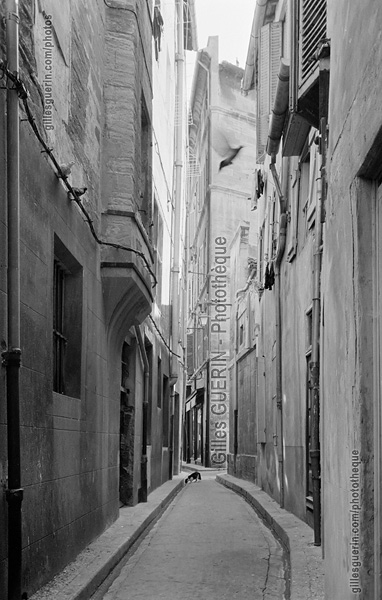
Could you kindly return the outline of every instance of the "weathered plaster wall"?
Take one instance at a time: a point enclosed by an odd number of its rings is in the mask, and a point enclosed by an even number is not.
[[[210,433],[211,464],[225,466],[228,452],[229,410],[230,383],[228,373],[228,364],[230,352],[230,331],[229,316],[231,311],[230,246],[238,226],[250,218],[251,177],[254,157],[254,115],[249,111],[253,104],[240,94],[241,69],[227,63],[218,64],[218,37],[212,37],[200,58],[204,66],[197,66],[192,99],[192,110],[194,125],[190,127],[190,139],[195,146],[195,151],[200,162],[201,176],[195,187],[197,207],[190,198],[190,206],[194,209],[190,215],[190,243],[193,252],[191,270],[201,270],[205,277],[200,277],[199,284],[194,278],[194,293],[191,301],[195,310],[198,301],[210,317],[204,333],[195,334],[200,363],[209,358],[209,371],[205,370],[204,379],[199,378],[198,385],[206,387],[209,397],[211,410],[207,422]],[[219,165],[224,157],[215,144],[216,139],[221,139],[235,147],[236,141],[244,147],[232,164],[219,171]],[[211,95],[207,97],[206,69],[209,69]],[[203,258],[201,247],[208,248]]]
[[[274,293],[265,290],[261,299],[259,313],[260,335],[258,377],[258,403],[263,403],[265,427],[265,443],[262,439],[259,444],[258,451],[257,483],[260,487],[278,501],[280,492],[280,476],[277,452],[273,435],[276,434],[276,409],[275,405],[276,387],[275,342],[275,300]],[[266,302],[263,296],[267,293]]]
[[[382,109],[379,100],[382,89],[380,66],[382,58],[380,21],[382,17],[382,7],[369,1],[362,5],[362,12],[345,2],[330,1],[328,10],[329,36],[332,40],[331,63],[329,162],[329,192],[323,256],[323,334],[322,338],[323,370],[322,386],[323,394],[323,474],[324,540],[326,571],[326,593],[328,597],[354,598],[349,584],[351,569],[351,524],[350,501],[351,452],[358,450],[361,458],[360,473],[361,535],[359,545],[362,564],[360,582],[362,590],[361,598],[373,598],[373,401],[372,280],[371,276],[373,221],[372,209],[374,189],[370,182],[357,179],[357,175],[382,125]],[[333,536],[334,529],[340,532],[338,536]],[[370,171],[367,177],[374,178]]]
[[[258,404],[264,416],[265,434],[258,437],[258,467],[257,484],[278,501],[282,501],[282,485],[284,486],[283,499],[285,508],[304,520],[311,521],[306,509],[307,413],[307,353],[310,345],[306,312],[312,304],[313,290],[313,259],[314,221],[308,223],[306,206],[308,199],[307,194],[299,184],[297,159],[291,159],[289,163],[277,164],[277,172],[282,175],[288,212],[287,237],[279,274],[281,349],[278,344],[276,315],[277,307],[277,284],[271,290],[265,289],[260,296],[259,324]],[[272,174],[265,169],[266,184],[257,209],[259,222],[263,227],[263,241],[264,249],[262,270],[263,276],[266,264],[276,254],[271,241],[277,239],[280,219],[278,201]],[[283,417],[283,436],[281,445],[280,430],[280,412],[277,406],[277,361],[281,359],[281,394]],[[276,204],[276,217],[272,217],[272,203],[274,197]],[[288,255],[294,239],[296,253]]]
[[[230,300],[232,307],[230,322],[230,361],[229,365],[230,381],[230,410],[229,414],[230,434],[228,465],[228,472],[234,476],[252,481],[256,481],[257,453],[257,394],[258,366],[255,331],[255,316],[257,305],[253,293],[253,278],[250,283],[249,276],[253,277],[254,259],[257,255],[257,248],[255,244],[257,216],[256,210],[251,213],[251,222],[244,223],[239,226],[230,248],[230,269],[231,273]],[[237,438],[235,441],[235,410],[238,411]]]
[[[284,451],[285,455],[284,468],[284,498],[285,508],[297,515],[301,519],[306,520],[306,503],[305,498],[307,494],[306,485],[306,432],[307,376],[308,372],[306,353],[309,346],[306,310],[312,305],[313,289],[313,231],[309,230],[305,241],[300,234],[297,255],[292,263],[284,262],[281,270],[280,283],[282,298],[282,309],[281,313],[282,329],[282,386]]]

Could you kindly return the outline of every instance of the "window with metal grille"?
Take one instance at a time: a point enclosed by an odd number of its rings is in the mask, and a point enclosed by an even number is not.
[[[55,237],[53,275],[53,391],[67,396],[80,397],[81,389],[81,364],[82,342],[82,308],[83,304],[82,297],[83,290],[82,281],[82,267],[57,237]]]
[[[301,86],[305,83],[317,63],[314,59],[314,53],[316,52],[319,42],[326,37],[326,0],[301,0],[300,39],[301,39],[300,52],[300,76]]]
[[[64,333],[64,316],[65,278],[65,271],[56,259],[54,262],[54,290],[53,294],[54,298],[53,325],[54,368],[54,375],[53,390],[60,393],[65,393],[64,363],[65,361],[65,352],[67,344],[67,339]]]

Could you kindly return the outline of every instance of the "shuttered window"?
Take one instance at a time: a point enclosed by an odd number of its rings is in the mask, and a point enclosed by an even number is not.
[[[279,68],[282,51],[282,22],[273,22],[262,27],[260,31],[259,42],[258,105],[257,134],[257,162],[264,162],[264,157],[268,134],[269,120],[275,98]]]
[[[319,42],[326,37],[326,0],[301,0],[301,4],[300,37],[301,41],[300,52],[300,80],[302,86],[318,63],[313,58]]]

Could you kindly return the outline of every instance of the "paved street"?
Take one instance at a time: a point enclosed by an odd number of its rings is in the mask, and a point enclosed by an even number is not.
[[[283,556],[281,547],[248,504],[236,494],[215,481],[215,474],[202,473],[202,482],[189,484],[181,491],[126,564],[107,592],[94,598],[108,600],[158,600],[162,598],[168,600],[213,600],[217,599],[258,600],[282,599],[284,590]]]

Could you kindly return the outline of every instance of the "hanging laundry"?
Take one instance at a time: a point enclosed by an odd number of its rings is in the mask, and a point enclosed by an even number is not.
[[[264,182],[262,173],[260,169],[258,169],[257,172],[257,188],[256,190],[257,194],[257,198],[259,199],[263,193],[264,189]]]
[[[265,273],[264,288],[267,289],[272,290],[272,288],[275,282],[275,278],[274,269],[273,263],[271,263],[270,268],[267,263]]]
[[[155,57],[157,61],[161,50],[161,37],[163,29],[164,22],[159,7],[155,5],[154,9],[153,26],[153,33],[155,45]]]

